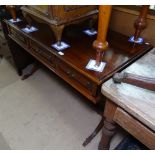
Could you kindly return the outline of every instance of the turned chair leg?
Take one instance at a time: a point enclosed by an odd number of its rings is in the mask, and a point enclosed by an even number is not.
[[[56,26],[50,25],[50,26],[53,31],[56,38],[57,44],[59,46],[61,46],[61,41],[63,29],[64,29],[64,25]]]
[[[110,143],[112,138],[115,133],[116,126],[114,121],[109,120],[111,121],[109,121],[107,117],[104,122],[104,125],[102,131],[102,137],[99,144],[98,149],[101,150],[108,150],[110,147]]]
[[[32,66],[31,70],[27,73],[22,76],[21,80],[24,80],[28,78],[35,73],[38,69],[39,68],[37,64],[35,62]]]
[[[101,150],[105,150],[110,148],[110,143],[112,138],[115,133],[116,129],[116,124],[113,120],[114,115],[116,110],[116,105],[114,104],[109,100],[107,100],[105,105],[104,114],[105,119],[104,121],[104,125],[102,131],[102,137],[99,144],[98,149]]]
[[[32,24],[32,20],[30,16],[26,13],[23,11],[22,12],[22,13],[24,17],[24,19],[25,19],[27,23],[26,27],[29,28],[31,28]]]

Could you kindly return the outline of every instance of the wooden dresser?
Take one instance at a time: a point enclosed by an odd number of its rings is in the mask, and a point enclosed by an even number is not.
[[[48,25],[44,24],[40,24],[36,23],[36,27],[40,30],[28,34],[20,30],[25,27],[27,23],[21,22],[12,24],[8,21],[5,21],[8,27],[10,40],[11,42],[15,42],[18,46],[22,47],[27,52],[64,80],[92,102],[96,104],[100,100],[101,94],[101,87],[102,83],[108,80],[114,73],[119,71],[123,69],[129,65],[150,50],[152,46],[144,43],[142,44],[135,44],[128,42],[128,37],[115,32],[109,32],[108,35],[109,49],[104,53],[103,60],[107,64],[103,72],[98,72],[87,70],[86,66],[90,59],[95,59],[96,53],[92,46],[93,41],[96,39],[96,36],[88,36],[82,32],[84,28],[85,30],[85,25],[75,26],[67,26],[64,30],[62,38],[71,45],[71,47],[63,51],[64,55],[60,55],[57,50],[56,50],[51,47],[51,43],[55,42],[55,38]],[[14,55],[18,55],[16,52],[14,49]],[[17,68],[19,67],[17,64]]]
[[[61,42],[62,33],[65,26],[71,24],[75,23],[79,23],[84,20],[89,19],[91,19],[89,25],[90,29],[93,29],[93,23],[94,23],[97,16],[98,11],[97,6],[83,5],[41,5],[26,5],[28,6],[23,6],[21,9],[25,18],[27,21],[29,26],[31,26],[33,22],[33,20],[36,20],[40,22],[48,24],[54,33],[55,36],[58,44],[62,43]]]

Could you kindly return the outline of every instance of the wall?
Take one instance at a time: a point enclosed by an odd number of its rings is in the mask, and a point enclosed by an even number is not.
[[[113,30],[129,36],[133,35],[135,30],[133,24],[137,17],[139,12],[137,11],[130,10],[125,8],[115,7],[113,7],[112,16],[111,14],[110,28]],[[148,23],[147,27],[141,34],[142,37],[144,37],[145,41],[150,43],[155,46],[155,16],[151,15],[148,15],[147,18],[147,23]]]

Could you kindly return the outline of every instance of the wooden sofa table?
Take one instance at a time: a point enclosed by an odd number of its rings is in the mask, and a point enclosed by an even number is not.
[[[44,24],[36,24],[36,26],[39,30],[28,34],[22,31],[21,29],[26,26],[26,23],[22,22],[12,24],[8,21],[5,21],[8,27],[9,32],[9,36],[11,40],[11,44],[14,42],[19,46],[23,48],[27,52],[64,80],[95,104],[99,102],[101,98],[101,87],[102,83],[109,79],[114,73],[125,68],[140,57],[149,51],[153,46],[144,43],[140,45],[138,44],[131,43],[128,41],[128,37],[115,32],[109,32],[108,36],[109,48],[105,53],[103,57],[103,61],[107,63],[107,64],[103,72],[98,72],[87,70],[86,67],[90,59],[95,59],[96,55],[95,49],[93,49],[92,44],[96,37],[97,36],[88,36],[83,33],[85,26],[69,26],[65,28],[63,34],[62,39],[70,43],[71,47],[62,51],[65,55],[60,55],[57,50],[56,50],[51,47],[51,42],[55,43],[55,39],[54,35],[48,26]],[[12,51],[14,52],[13,55],[17,55],[23,52],[14,53],[19,48],[13,45]],[[17,66],[17,68],[21,66]]]
[[[118,84],[114,83],[112,79],[111,79],[102,85],[102,94],[107,97],[104,112],[104,117],[105,117],[103,130],[102,133],[102,138],[99,145],[99,149],[108,149],[109,147],[110,141],[115,132],[116,128],[116,124],[118,124],[127,131],[140,141],[149,148],[151,149],[155,149],[155,92],[150,90],[145,89],[132,85],[124,83]],[[151,78],[155,78],[155,48],[141,58],[123,71],[124,72],[135,74],[139,76],[143,76]]]

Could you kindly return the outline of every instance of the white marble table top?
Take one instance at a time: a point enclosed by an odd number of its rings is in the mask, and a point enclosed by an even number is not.
[[[102,85],[102,94],[114,102],[136,118],[144,124],[154,131],[155,131],[155,92],[138,87],[128,84],[123,83],[119,84],[115,84],[112,79],[110,79]],[[123,71],[134,74],[148,77],[155,78],[155,48],[146,54],[140,59],[131,65]]]

